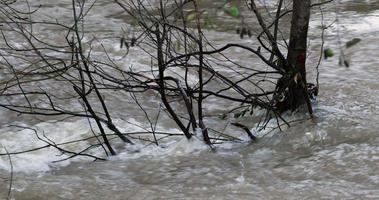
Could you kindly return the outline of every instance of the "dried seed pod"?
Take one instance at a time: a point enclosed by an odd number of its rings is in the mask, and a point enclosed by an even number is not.
[[[131,38],[130,46],[133,47],[134,47],[137,41],[138,40],[134,37]]]
[[[122,37],[120,39],[120,49],[122,49],[124,44],[125,39],[126,38]]]
[[[247,30],[246,27],[244,27],[242,28],[242,32],[245,36],[247,34]]]

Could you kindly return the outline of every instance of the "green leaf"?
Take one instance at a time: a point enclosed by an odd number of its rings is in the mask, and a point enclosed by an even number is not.
[[[192,20],[196,19],[197,15],[197,12],[195,11],[189,11],[191,12],[187,13],[186,17],[186,21],[189,22],[194,21]]]
[[[203,19],[204,21],[204,26],[205,28],[209,28],[213,26],[213,23],[211,18],[207,15],[205,15]]]
[[[326,59],[330,57],[333,57],[334,56],[334,52],[331,48],[327,48],[325,49],[324,50],[324,58]]]
[[[178,51],[181,50],[181,43],[178,39],[175,44],[176,51],[177,49]]]
[[[355,38],[351,40],[346,43],[346,48],[349,48],[355,45],[361,41],[361,39],[359,38]]]
[[[238,18],[240,15],[240,11],[238,7],[236,6],[231,6],[230,8],[226,9],[225,10],[226,13],[233,17]]]

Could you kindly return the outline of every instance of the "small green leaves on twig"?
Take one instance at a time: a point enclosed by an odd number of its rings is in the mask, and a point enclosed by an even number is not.
[[[208,15],[204,15],[203,19],[204,27],[205,28],[211,28],[215,27],[215,24],[212,18]]]
[[[243,28],[238,28],[237,27],[236,32],[240,37],[242,40],[244,36],[247,35],[248,35],[249,39],[250,37],[251,39],[252,35],[250,28],[246,27],[241,27]]]
[[[182,46],[181,41],[177,40],[175,43],[175,49],[178,51],[180,51]]]
[[[186,21],[189,22],[194,21],[192,20],[196,19],[197,13],[194,11],[189,11],[191,12],[187,13],[186,17]]]
[[[188,10],[188,13],[186,13],[185,19],[187,22],[191,22],[196,19],[198,15],[201,16],[205,11],[206,10],[202,10],[198,12],[195,10],[190,10],[189,12]]]

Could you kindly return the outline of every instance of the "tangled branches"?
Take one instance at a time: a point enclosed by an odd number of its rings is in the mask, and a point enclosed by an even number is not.
[[[287,122],[280,116],[285,110],[293,110],[306,103],[311,114],[309,85],[306,81],[305,64],[306,42],[296,43],[307,38],[306,29],[299,35],[292,35],[299,28],[294,21],[289,45],[279,27],[279,20],[293,11],[280,1],[269,25],[254,0],[247,1],[246,6],[240,5],[248,14],[239,16],[244,27],[248,26],[247,17],[253,18],[253,13],[258,24],[257,45],[243,44],[238,42],[217,44],[209,39],[205,30],[202,6],[195,0],[158,1],[154,3],[137,0],[115,0],[114,5],[127,14],[129,23],[134,25],[119,38],[121,51],[127,48],[126,55],[117,60],[103,43],[107,39],[100,38],[86,30],[86,19],[97,2],[80,1],[72,0],[71,18],[52,21],[40,20],[32,17],[39,11],[40,7],[33,8],[28,3],[2,1],[0,21],[2,38],[0,51],[2,76],[0,82],[0,106],[23,116],[28,115],[61,121],[87,117],[89,124],[96,124],[96,129],[92,129],[95,146],[103,149],[106,154],[115,155],[116,151],[109,138],[116,136],[125,143],[132,145],[137,139],[158,145],[160,140],[170,137],[184,136],[188,139],[200,134],[204,142],[212,148],[220,142],[240,139],[224,132],[228,125],[220,117],[232,113],[240,116],[248,113],[252,114],[257,108],[265,112],[259,119],[260,126],[265,127],[270,120],[275,119],[278,124]],[[143,133],[149,133],[153,138],[139,137],[137,133],[127,133],[120,129],[120,123],[115,123],[115,119],[130,123],[126,118],[138,117],[143,118],[146,124],[140,127]],[[157,128],[161,119],[174,122],[182,133],[164,133]],[[145,65],[137,67],[123,67],[133,52],[145,59]],[[63,149],[57,144],[39,137],[48,146],[57,148],[63,153],[72,155],[92,156],[85,151],[74,152]],[[305,7],[305,13],[309,19],[310,1],[294,1],[294,13],[304,15],[298,7]],[[230,123],[245,131],[252,140],[257,139],[247,127],[239,123]],[[215,102],[225,107],[216,112],[208,108]],[[236,54],[246,54],[246,60],[237,60]],[[47,32],[51,30],[60,32],[52,37],[47,36]],[[283,54],[283,49],[289,52],[287,57]]]

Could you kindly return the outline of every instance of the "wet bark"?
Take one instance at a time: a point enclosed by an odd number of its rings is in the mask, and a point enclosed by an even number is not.
[[[288,89],[285,102],[280,102],[286,105],[280,109],[282,110],[293,110],[297,109],[300,105],[306,104],[308,108],[309,113],[312,114],[312,109],[309,98],[307,90],[306,69],[307,45],[308,30],[310,17],[310,10],[311,0],[293,0],[293,12],[291,24],[290,39],[287,58],[287,62],[289,66],[287,66],[287,71],[288,75],[283,82],[286,82]]]
[[[305,66],[306,58],[307,42],[308,30],[310,15],[310,0],[293,0],[293,12],[291,24],[290,40],[287,58],[288,61],[297,72],[300,72],[301,78],[306,81],[306,71]]]

